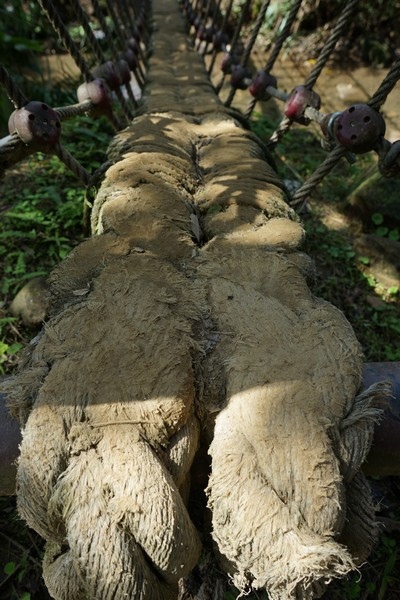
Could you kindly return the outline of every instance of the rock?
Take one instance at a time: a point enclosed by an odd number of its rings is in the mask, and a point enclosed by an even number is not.
[[[46,316],[47,304],[47,285],[45,277],[37,277],[30,280],[16,295],[10,306],[10,311],[13,316],[20,317],[25,325],[29,327],[36,327],[42,324]]]

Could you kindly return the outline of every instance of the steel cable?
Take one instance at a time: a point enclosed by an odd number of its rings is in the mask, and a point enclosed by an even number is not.
[[[284,27],[276,40],[270,55],[264,67],[264,72],[270,73],[278,57],[284,43],[288,37],[303,0],[295,0],[285,21]],[[257,98],[252,98],[248,105],[244,116],[248,119],[251,115],[257,102]]]
[[[90,25],[87,15],[80,5],[78,0],[70,0],[70,4],[74,10],[78,21],[82,26],[86,35],[89,45],[97,61],[101,64],[107,61],[98,41],[95,36]],[[121,105],[122,110],[128,122],[132,119],[132,114],[119,86],[114,91]]]
[[[20,108],[25,105],[28,101],[22,91],[16,83],[12,78],[4,66],[0,64],[0,85],[5,89],[10,100],[16,109]]]
[[[270,3],[270,0],[264,0],[264,2],[260,9],[248,43],[247,43],[242,57],[240,63],[241,66],[245,67],[247,63],[257,38],[260,30],[264,21],[265,15]],[[230,106],[234,97],[236,93],[236,88],[232,87],[230,91],[229,95],[225,103],[226,106]]]
[[[312,89],[331,54],[335,47],[337,42],[345,30],[356,7],[358,0],[350,0],[346,4],[336,24],[333,29],[329,38],[325,44],[320,56],[316,62],[312,70],[306,79],[305,86]],[[276,130],[271,136],[268,142],[268,147],[272,148],[276,145],[291,126],[292,121],[285,116]]]

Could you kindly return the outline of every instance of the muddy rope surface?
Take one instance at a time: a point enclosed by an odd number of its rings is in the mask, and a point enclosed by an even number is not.
[[[370,447],[380,399],[389,391],[383,383],[360,393],[362,358],[359,344],[341,312],[311,294],[305,281],[311,262],[301,251],[303,230],[268,159],[268,152],[257,138],[241,127],[215,95],[200,57],[188,46],[184,23],[174,0],[154,1],[152,56],[140,116],[114,139],[108,154],[112,162],[92,208],[92,237],[76,248],[50,275],[50,316],[41,334],[30,343],[21,370],[7,385],[11,408],[24,429],[17,478],[19,514],[47,541],[42,571],[49,591],[56,600],[165,600],[178,598],[179,584],[200,560],[205,531],[198,533],[187,508],[192,463],[200,444],[210,446],[211,472],[206,489],[218,559],[241,592],[265,588],[272,600],[318,598],[332,578],[341,576],[365,561],[377,532],[369,487],[359,469]]]

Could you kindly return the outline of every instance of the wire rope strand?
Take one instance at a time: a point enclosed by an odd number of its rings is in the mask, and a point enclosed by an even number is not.
[[[220,31],[221,35],[223,35],[225,31],[227,24],[229,18],[232,10],[233,4],[233,0],[230,0],[225,12],[221,26]],[[211,76],[219,50],[215,47],[213,51],[213,52],[210,64],[208,70],[208,74]]]
[[[128,23],[128,25],[131,29],[131,33],[133,36],[137,28],[135,23],[134,18],[127,4],[121,0],[117,1],[118,10],[120,17],[119,21]],[[141,88],[143,87],[145,76],[142,70],[139,62],[138,61],[137,68],[135,71],[135,76]],[[127,44],[130,35],[127,34],[127,28],[125,27],[120,29],[123,41],[123,47],[125,48]],[[137,41],[138,48],[138,52],[144,65],[145,61],[144,55],[142,51],[141,46],[139,41]],[[118,17],[116,14],[116,18],[118,21]]]
[[[324,47],[313,68],[305,81],[305,86],[311,89],[315,84],[320,74],[336,45],[338,40],[340,39],[349,23],[358,2],[358,0],[349,0],[346,3],[344,8]]]
[[[7,70],[4,66],[0,64],[0,84],[6,91],[8,97],[14,106],[15,109],[18,109],[25,105],[28,101],[22,91],[10,75]]]
[[[13,132],[13,133],[1,139],[0,140],[0,175],[6,170],[15,164],[26,158],[36,151],[22,141],[17,132]]]
[[[102,29],[104,33],[108,44],[110,48],[113,61],[118,59],[117,49],[115,45],[109,28],[106,21],[105,17],[98,0],[92,0],[92,4],[96,18],[97,18]],[[138,105],[134,96],[131,86],[129,82],[124,84],[129,98],[134,108],[137,108]]]
[[[82,8],[77,0],[70,0],[70,4],[73,8],[79,22],[82,26],[86,35],[90,47],[96,59],[100,64],[105,62],[105,56],[96,38],[90,25],[89,20],[85,12]],[[128,122],[132,119],[132,114],[119,86],[114,91],[120,103],[123,112]]]
[[[370,99],[367,104],[372,108],[378,110],[386,100],[387,97],[394,87],[400,78],[400,58],[399,56],[392,66],[384,79],[381,83],[376,91]]]
[[[59,142],[54,148],[53,151],[58,157],[76,176],[86,187],[89,183],[90,179],[90,175],[78,161],[71,155],[69,151],[64,148]]]
[[[270,3],[270,0],[264,0],[264,1],[260,9],[254,26],[249,40],[247,44],[240,62],[240,65],[244,67],[247,63],[261,28],[264,21],[265,15]],[[229,94],[224,106],[230,106],[233,100],[236,93],[236,88],[232,87]]]
[[[121,28],[118,17],[111,0],[106,0],[107,10],[113,22],[116,34],[120,44],[120,48],[122,51],[126,49],[128,40],[125,31]],[[142,89],[143,87],[144,74],[142,71],[138,61],[138,70],[142,78],[137,78],[139,84]],[[140,55],[140,58],[144,64],[145,63],[142,50],[139,41],[138,44],[138,51]]]
[[[105,57],[103,52],[97,39],[94,34],[89,22],[89,20],[85,12],[82,8],[78,0],[70,0],[70,4],[74,11],[78,21],[81,25],[83,29],[87,39],[90,48],[97,62],[101,63],[105,62]]]
[[[358,0],[349,0],[345,5],[343,10],[339,17],[337,22],[332,31],[316,63],[305,81],[305,86],[312,89],[331,54],[335,47],[337,42],[345,30],[356,7]],[[284,117],[278,127],[271,136],[267,145],[271,149],[279,142],[292,125],[292,121],[286,117]]]
[[[37,0],[42,9],[46,14],[53,28],[58,35],[64,46],[70,54],[87,82],[93,79],[89,66],[82,56],[78,47],[73,40],[64,25],[52,1],[53,0]]]
[[[215,26],[217,18],[218,13],[219,13],[222,0],[217,0],[217,1],[214,6],[214,9],[212,15],[211,21],[211,25],[210,25],[212,33],[214,34],[215,30]],[[212,42],[206,41],[201,52],[201,56],[205,56],[207,53],[209,45]]]
[[[251,0],[245,0],[242,6],[240,17],[236,25],[232,39],[230,45],[230,49],[229,54],[233,54],[239,40],[241,31],[244,24],[245,17],[251,3]],[[226,75],[224,72],[220,81],[215,89],[217,94],[219,94],[223,86],[225,79]]]
[[[212,0],[207,0],[207,5],[206,3],[205,11],[201,18],[202,20],[202,24],[204,28],[206,27],[207,19],[208,19],[211,8]],[[201,40],[199,38],[197,41],[198,41],[196,51],[200,51]],[[196,42],[197,37],[195,38],[195,44]]]
[[[61,121],[70,118],[83,115],[89,112],[93,107],[93,102],[89,99],[79,103],[62,107],[55,107],[54,109],[57,113]]]
[[[342,146],[337,145],[327,157],[313,173],[309,179],[298,189],[291,200],[290,205],[293,206],[298,204],[305,200],[318,183],[325,177],[346,153],[346,149]]]

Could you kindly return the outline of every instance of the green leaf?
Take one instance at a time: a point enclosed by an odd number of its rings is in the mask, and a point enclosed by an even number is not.
[[[7,352],[8,355],[12,355],[18,353],[16,352],[20,351],[23,346],[23,344],[18,342],[15,342],[9,346],[6,352]]]
[[[393,241],[399,241],[400,239],[400,232],[397,228],[390,231],[389,230],[388,238],[392,240]]]
[[[8,344],[4,343],[5,342],[0,341],[0,355],[3,354],[5,354],[8,350],[9,347]]]
[[[16,571],[17,567],[16,563],[12,561],[7,563],[6,563],[3,568],[4,573],[9,576],[13,574]]]
[[[366,256],[359,256],[358,259],[362,264],[366,265],[370,264],[370,258]]]
[[[379,226],[381,227],[377,227],[376,232],[375,230],[376,235],[380,236],[381,237],[385,237],[389,232],[389,228],[385,226]]]
[[[380,225],[383,223],[384,219],[383,215],[380,213],[373,213],[371,217],[373,223],[378,226],[379,225]]]

